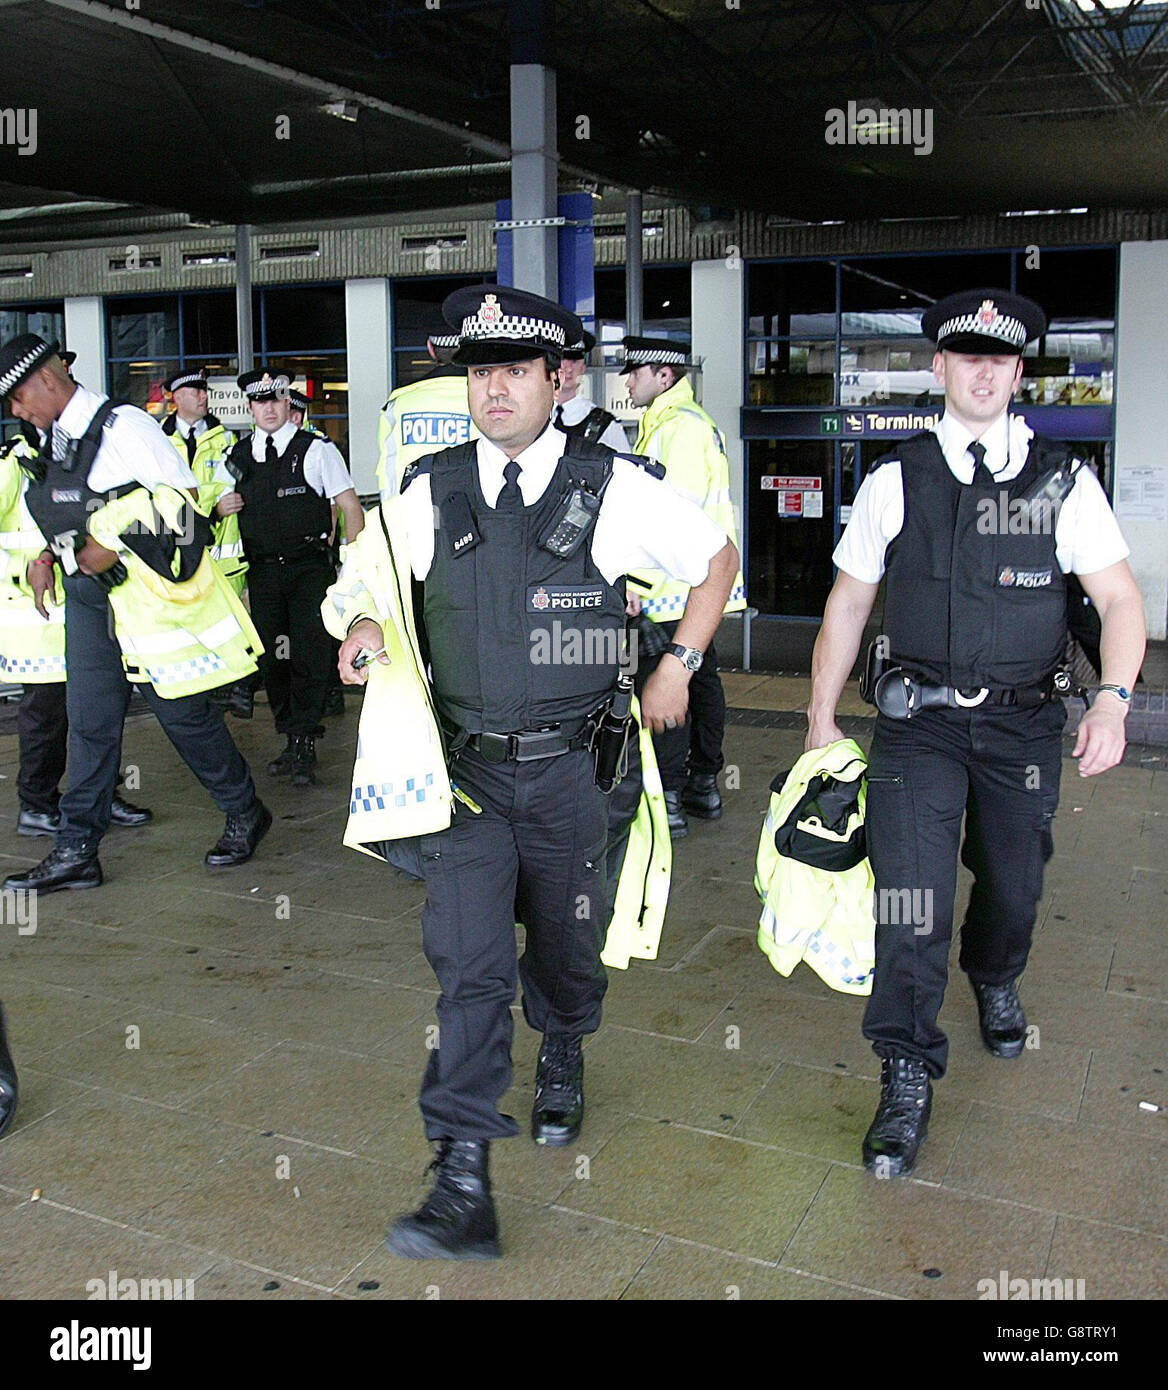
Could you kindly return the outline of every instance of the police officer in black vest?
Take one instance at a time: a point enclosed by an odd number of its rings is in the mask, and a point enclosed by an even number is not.
[[[424,584],[423,612],[438,713],[447,731],[460,800],[450,827],[418,842],[428,896],[422,920],[424,950],[440,981],[440,1044],[431,1054],[419,1097],[428,1139],[439,1143],[436,1189],[417,1213],[399,1219],[388,1236],[390,1250],[410,1258],[492,1259],[500,1253],[487,1169],[489,1143],[516,1133],[518,1125],[497,1107],[511,1080],[512,1003],[519,975],[526,1021],[542,1034],[531,1133],[539,1144],[565,1145],[577,1137],[583,1116],[582,1038],[598,1028],[607,979],[600,958],[607,913],[578,907],[603,901],[607,804],[597,785],[585,725],[617,685],[620,640],[625,624],[624,574],[647,564],[683,579],[693,590],[676,636],[680,645],[644,688],[642,716],[654,729],[685,718],[690,667],[717,627],[737,564],[737,550],[713,522],[661,480],[660,466],[566,437],[550,421],[562,350],[583,333],[577,316],[544,298],[489,284],[456,291],[442,309],[462,340],[455,360],[468,368],[469,404],[481,439],[419,459],[406,470],[395,506],[404,521],[413,576]],[[341,676],[359,682],[352,659],[384,645],[379,624],[358,618],[341,648]],[[572,639],[591,636],[592,659],[572,655]],[[525,925],[525,952],[516,969],[515,921]]]
[[[578,393],[585,372],[587,359],[596,344],[596,336],[585,330],[579,340],[566,347],[561,364],[560,385],[555,395],[554,425],[566,433],[587,442],[598,442],[619,451],[628,450],[628,438],[612,413]]]
[[[260,668],[278,732],[286,735],[286,748],[267,768],[273,776],[290,775],[294,785],[313,785],[317,763],[315,743],[331,680],[334,647],[320,617],[320,605],[335,573],[331,546],[334,524],[331,502],[344,514],[348,538],[354,539],[363,526],[363,514],[350,474],[336,446],[313,431],[297,427],[290,419],[290,378],[261,369],[240,375],[238,382],[248,399],[257,427],[227,455],[227,469],[236,480],[236,490],[220,500],[220,509],[238,511],[241,537],[249,564],[248,583],[251,614],[265,647]]]
[[[849,525],[833,557],[839,569],[814,652],[807,749],[821,747],[842,736],[834,716],[882,578],[885,582],[884,633],[871,650],[862,690],[879,709],[870,755],[866,817],[869,850],[876,883],[876,967],[863,1029],[882,1061],[882,1099],[863,1143],[864,1166],[882,1178],[909,1174],[926,1133],[935,1081],[946,1069],[947,1041],[937,1022],[947,980],[958,854],[975,879],[961,932],[960,964],[973,985],[983,1043],[997,1057],[1019,1057],[1028,1027],[1016,988],[1028,956],[1059,793],[1067,616],[1066,574],[1076,573],[1102,618],[1102,684],[1080,726],[1074,751],[1081,777],[1102,773],[1123,758],[1125,715],[1146,644],[1141,596],[1126,560],[1128,551],[1096,476],[1068,448],[1035,436],[1022,416],[1009,414],[1027,342],[1045,333],[1045,314],[1032,300],[987,288],[948,296],[923,314],[922,329],[938,345],[932,366],[945,395],[945,413],[932,431],[904,441],[876,462],[857,493]]]

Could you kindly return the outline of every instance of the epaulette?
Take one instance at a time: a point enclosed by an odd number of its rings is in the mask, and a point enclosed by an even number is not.
[[[658,480],[663,480],[666,476],[666,469],[664,465],[647,457],[633,453],[617,451],[614,456],[636,465]]]
[[[399,488],[399,494],[404,493],[407,487],[413,482],[415,478],[423,474],[430,474],[432,465],[432,456],[425,455],[411,462],[404,471]]]

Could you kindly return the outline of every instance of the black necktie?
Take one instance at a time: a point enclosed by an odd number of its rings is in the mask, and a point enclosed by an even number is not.
[[[557,405],[554,423],[556,427],[562,430],[565,428],[563,420],[563,409],[562,405]]]
[[[980,467],[984,465],[986,450],[984,445],[980,441],[974,440],[968,447],[967,452],[972,455],[975,463],[975,475]]]
[[[505,465],[504,472],[505,484],[498,497],[496,505],[498,509],[509,508],[515,508],[522,505],[522,495],[518,482],[521,466],[512,459]]]
[[[186,448],[189,464],[193,467],[198,445],[198,441],[194,425],[192,424],[189,429],[186,439]]]
[[[273,437],[270,433],[267,437],[265,448],[265,463],[269,465],[274,465],[277,460],[277,453]]]

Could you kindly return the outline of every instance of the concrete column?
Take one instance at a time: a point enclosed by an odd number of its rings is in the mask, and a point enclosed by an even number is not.
[[[252,288],[251,225],[241,224],[236,226],[236,243],[235,264],[236,276],[237,354],[239,375],[250,371],[254,368],[254,335],[252,305]]]
[[[743,262],[737,258],[695,262],[691,266],[692,319],[692,342],[695,357],[702,359],[701,404],[714,418],[726,438],[732,496],[741,547],[743,527],[744,450],[740,434],[740,410],[745,400],[745,319]]]
[[[345,281],[346,329],[346,347],[348,359],[349,466],[359,494],[376,492],[377,437],[379,416],[390,390],[392,345],[393,337],[390,281],[385,278],[362,278]]]
[[[108,391],[107,346],[104,303],[100,295],[64,299],[65,341],[64,347],[78,354],[73,370],[74,377],[89,389],[102,394]]]
[[[629,336],[643,336],[643,194],[638,191],[629,191],[626,197],[626,253],[625,276],[626,306],[626,331]]]
[[[1168,635],[1168,518],[1164,500],[1168,490],[1168,456],[1164,450],[1168,434],[1168,394],[1164,388],[1164,326],[1168,319],[1168,241],[1123,243],[1120,252],[1116,355],[1114,506],[1131,554],[1129,561],[1143,595],[1150,638],[1162,640]]]
[[[510,70],[512,168],[511,183],[513,220],[551,218],[557,215],[558,165],[556,126],[556,78],[554,70],[538,63],[514,63]],[[558,297],[557,228],[551,226],[513,230],[514,286],[557,301]]]

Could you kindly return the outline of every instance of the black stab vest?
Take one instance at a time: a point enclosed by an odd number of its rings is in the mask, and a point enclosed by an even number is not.
[[[273,467],[252,458],[252,435],[244,436],[227,455],[227,465],[246,504],[238,514],[241,539],[249,561],[284,555],[308,558],[312,553],[327,554],[332,518],[330,502],[305,481],[304,464],[309,449],[319,436],[298,428]]]
[[[95,412],[82,436],[72,441],[66,458],[59,462],[51,457],[51,428],[38,456],[24,465],[30,476],[25,499],[30,513],[48,544],[52,545],[55,538],[73,534],[77,549],[84,545],[90,515],[109,501],[117,499],[140,486],[136,481],[101,493],[88,487],[88,479],[101,445],[102,432],[114,414],[115,404],[107,399]]]
[[[1066,461],[1067,448],[1034,437],[1024,469],[1010,482],[995,481],[983,463],[968,486],[958,481],[949,468],[936,436],[930,431],[909,439],[874,466],[900,459],[903,481],[905,525],[887,547],[884,622],[892,661],[920,674],[927,682],[958,687],[1020,687],[1044,682],[1063,662],[1067,631],[1066,580],[1056,561],[1054,512],[1049,513],[1043,531],[1025,532],[1016,503],[1036,481]]]
[[[592,532],[572,557],[563,560],[539,546],[559,516],[573,482],[598,493],[610,470],[613,450],[570,439],[545,492],[533,505],[501,510],[487,506],[480,489],[474,442],[441,451],[427,460],[437,524],[434,559],[424,585],[424,613],[438,709],[449,725],[475,732],[513,732],[583,719],[615,688],[625,618],[623,593],[602,576],[591,559]]]
[[[595,406],[585,417],[573,424],[559,423],[556,427],[571,439],[581,440],[586,443],[596,443],[616,418],[601,406]]]

